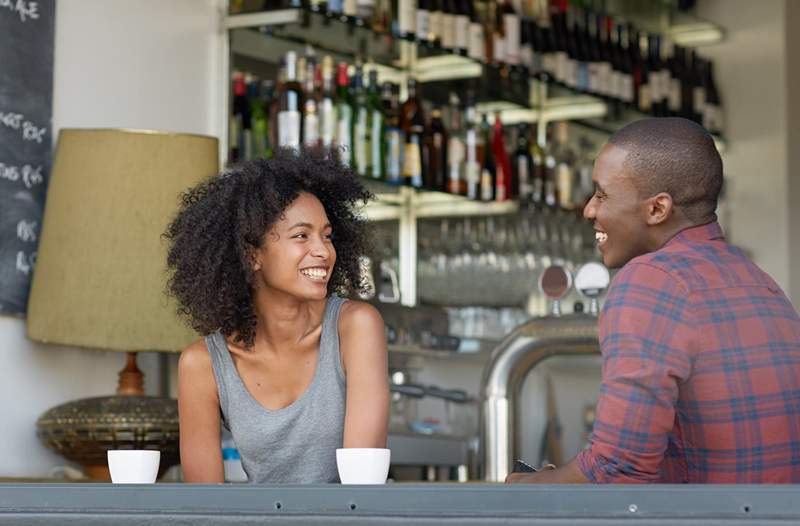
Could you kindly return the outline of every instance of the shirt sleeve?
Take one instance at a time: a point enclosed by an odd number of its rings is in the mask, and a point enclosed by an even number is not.
[[[578,455],[578,466],[589,480],[600,483],[624,483],[653,482],[659,479],[661,465],[675,419],[675,407],[681,382],[688,378],[691,366],[690,348],[692,332],[689,298],[685,287],[667,273],[646,263],[629,263],[616,275],[599,320],[599,341],[603,358],[602,377],[594,427],[589,446]]]

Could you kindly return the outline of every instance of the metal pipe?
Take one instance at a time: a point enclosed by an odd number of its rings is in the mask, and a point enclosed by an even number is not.
[[[549,357],[559,355],[585,355],[598,353],[597,318],[586,313],[559,317],[548,316],[531,320],[514,331],[493,351],[489,362],[484,370],[481,389],[481,443],[484,479],[488,481],[502,482],[509,473],[515,446],[516,431],[514,425],[516,400],[523,381],[531,369]]]

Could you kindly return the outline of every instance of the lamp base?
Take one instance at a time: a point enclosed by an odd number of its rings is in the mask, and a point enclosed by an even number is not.
[[[161,454],[160,467],[162,471],[179,462],[179,431],[177,401],[173,399],[147,396],[121,396],[117,395],[82,399],[65,403],[47,411],[37,419],[37,435],[44,445],[67,458],[84,466],[89,476],[102,480],[110,480],[107,465],[107,451],[113,449],[144,449],[159,450]]]

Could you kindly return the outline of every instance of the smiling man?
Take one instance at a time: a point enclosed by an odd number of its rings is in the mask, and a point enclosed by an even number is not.
[[[572,482],[761,483],[800,482],[800,318],[778,285],[736,248],[727,244],[714,214],[723,179],[722,161],[711,138],[701,126],[680,117],[638,120],[613,135],[596,159],[593,175],[597,190],[583,213],[593,224],[605,265],[618,269],[599,320],[599,341],[603,358],[602,381],[590,444],[564,467],[527,474],[513,473],[507,482]]]

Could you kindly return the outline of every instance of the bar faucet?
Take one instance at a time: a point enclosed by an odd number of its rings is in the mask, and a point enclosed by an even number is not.
[[[591,355],[599,352],[596,314],[596,304],[588,313],[561,315],[559,308],[554,308],[550,315],[532,319],[516,329],[495,348],[483,374],[481,389],[480,445],[483,459],[483,478],[488,481],[502,482],[510,472],[511,463],[519,442],[519,430],[515,428],[518,406],[517,401],[523,382],[530,370],[549,357],[559,355]],[[576,287],[580,293],[595,301],[607,289],[610,279],[607,269],[598,263],[589,263],[580,268],[575,279]],[[567,269],[557,266],[547,268],[540,278],[540,290],[555,302],[564,297],[573,283]]]

